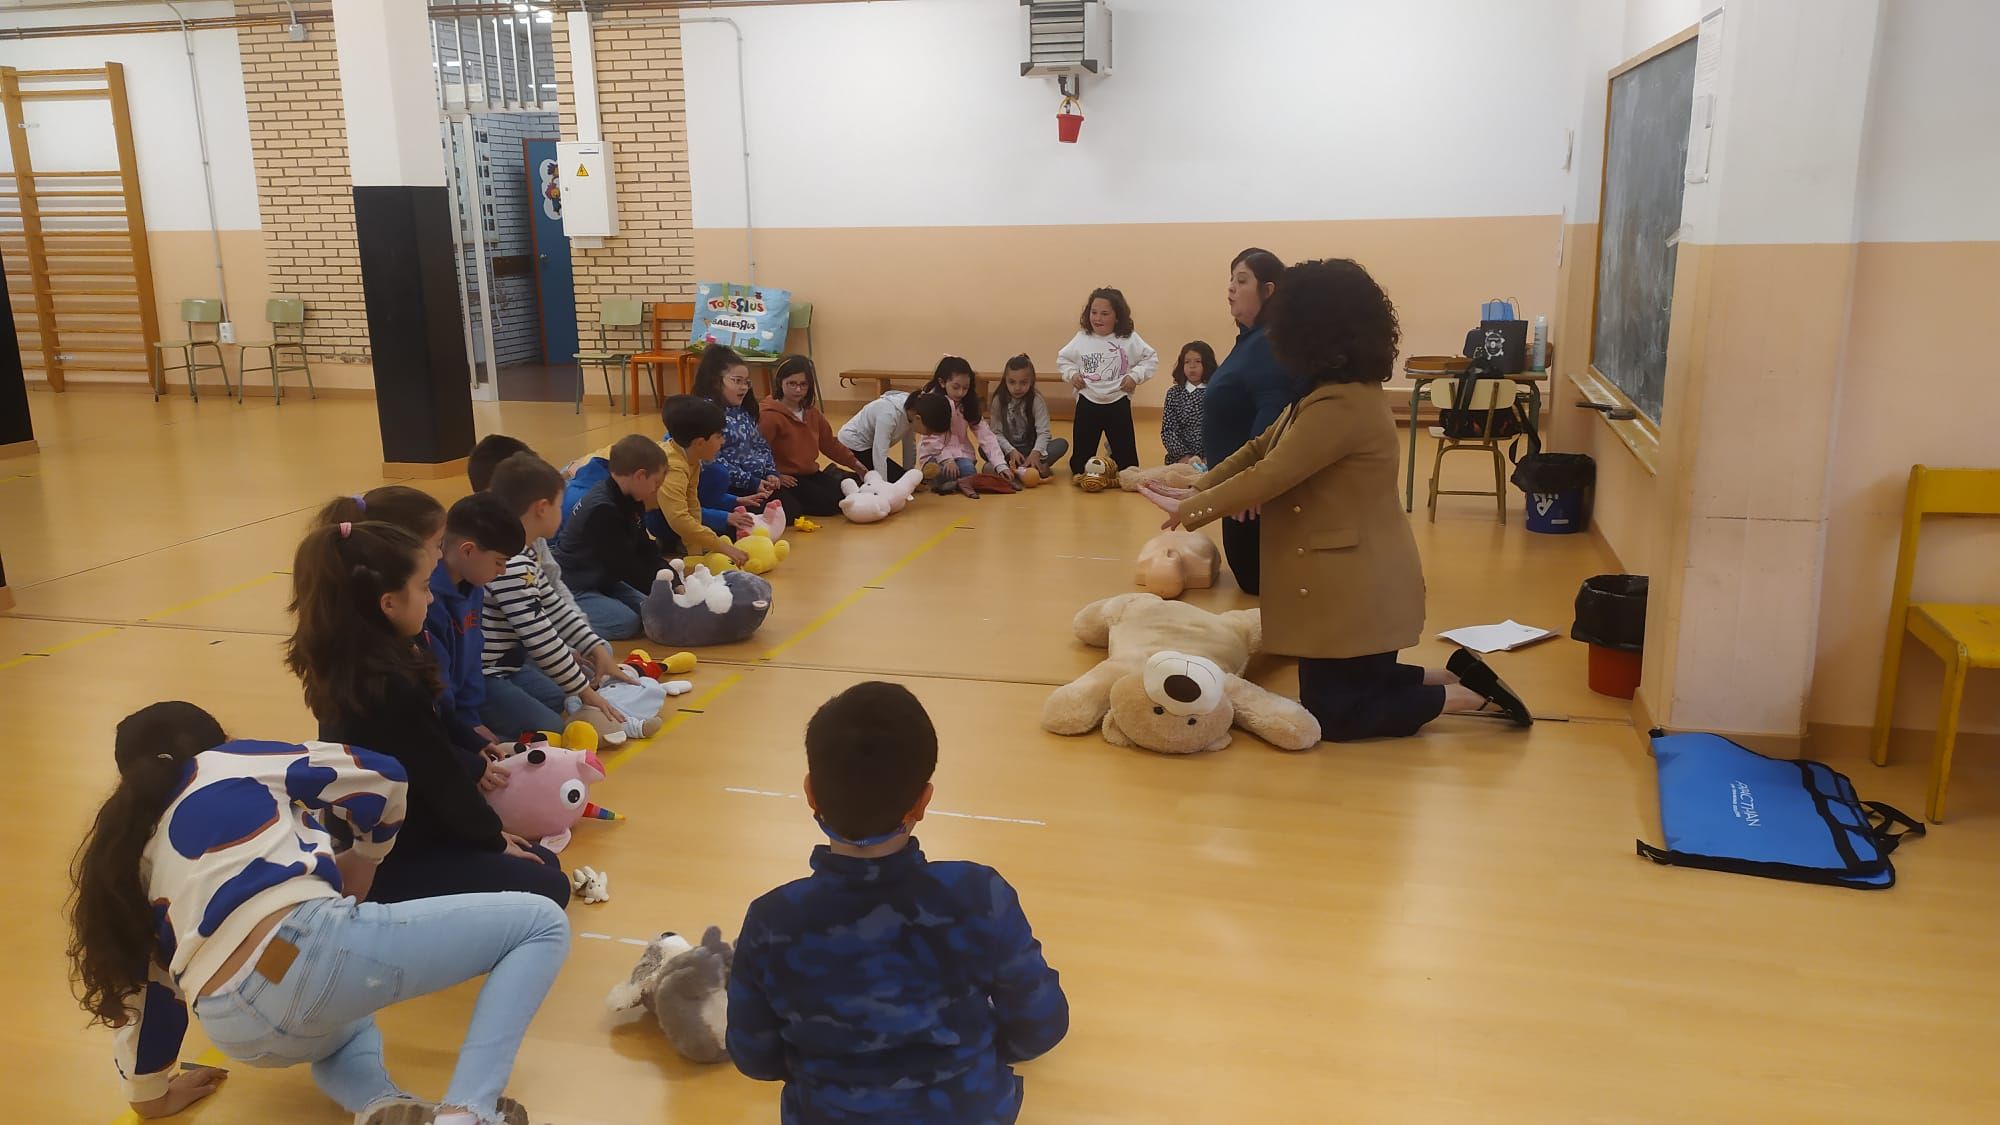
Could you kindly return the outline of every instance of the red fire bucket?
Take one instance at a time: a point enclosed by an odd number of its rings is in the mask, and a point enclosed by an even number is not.
[[[1065,97],[1056,116],[1059,142],[1071,144],[1077,143],[1084,118],[1080,111],[1080,104],[1072,97]]]

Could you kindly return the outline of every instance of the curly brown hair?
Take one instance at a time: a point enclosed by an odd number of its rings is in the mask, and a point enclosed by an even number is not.
[[[1118,288],[1102,287],[1092,290],[1079,316],[1079,327],[1085,333],[1093,333],[1090,317],[1091,306],[1099,299],[1107,300],[1113,310],[1115,319],[1112,335],[1119,337],[1131,336],[1136,330],[1129,302]]]
[[[1267,332],[1276,358],[1307,384],[1384,382],[1391,378],[1400,340],[1400,328],[1393,302],[1363,267],[1349,258],[1304,261],[1285,270],[1270,302]]]

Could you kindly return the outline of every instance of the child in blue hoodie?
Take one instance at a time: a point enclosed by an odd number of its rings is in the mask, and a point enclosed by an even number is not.
[[[481,624],[485,586],[503,572],[509,560],[525,548],[524,526],[505,501],[489,492],[477,492],[460,499],[446,512],[441,556],[430,577],[433,598],[425,617],[424,640],[438,666],[442,688],[437,708],[455,744],[469,752],[480,753],[498,741],[480,721],[480,709],[485,700],[482,654],[484,639]]]

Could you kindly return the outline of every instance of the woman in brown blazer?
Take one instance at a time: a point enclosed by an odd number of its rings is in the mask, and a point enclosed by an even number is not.
[[[1443,670],[1400,664],[1395,655],[1420,641],[1425,619],[1425,584],[1414,536],[1397,497],[1399,442],[1382,384],[1390,377],[1400,335],[1393,304],[1363,268],[1348,259],[1304,262],[1285,270],[1275,290],[1267,330],[1274,352],[1301,385],[1302,395],[1276,422],[1183,490],[1149,485],[1146,495],[1170,514],[1165,526],[1197,528],[1221,518],[1261,514],[1263,649],[1299,658],[1300,701],[1319,720],[1328,741],[1409,736],[1442,713],[1491,713],[1526,727],[1533,719],[1516,695],[1474,654],[1460,650]]]

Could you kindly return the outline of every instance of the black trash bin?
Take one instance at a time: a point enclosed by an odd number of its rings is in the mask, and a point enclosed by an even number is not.
[[[1642,674],[1645,625],[1649,580],[1643,575],[1600,575],[1585,580],[1576,598],[1572,638],[1589,644],[1588,683],[1593,692],[1627,700],[1634,696]]]
[[[1546,534],[1569,534],[1584,531],[1588,528],[1595,481],[1595,462],[1589,455],[1534,452],[1520,459],[1512,476],[1512,483],[1526,494],[1526,525],[1529,531]]]

